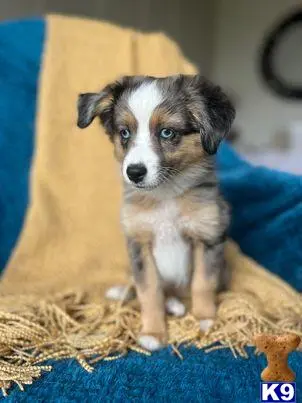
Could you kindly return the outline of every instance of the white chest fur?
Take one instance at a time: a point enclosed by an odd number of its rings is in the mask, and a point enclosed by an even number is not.
[[[147,212],[141,212],[132,217],[131,224],[142,230],[152,231],[153,239],[153,253],[158,270],[164,283],[170,284],[179,287],[187,286],[190,276],[191,250],[190,246],[183,238],[180,232],[179,225],[180,220],[178,207],[175,201],[163,201],[158,207]]]

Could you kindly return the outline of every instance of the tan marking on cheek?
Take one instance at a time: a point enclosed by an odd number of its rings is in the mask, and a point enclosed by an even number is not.
[[[180,144],[174,146],[170,144],[165,145],[163,142],[163,150],[164,156],[168,166],[172,166],[180,170],[184,169],[196,163],[201,161],[204,156],[204,152],[201,144],[200,135],[198,134],[192,134],[190,135],[184,135],[181,140]]]
[[[114,138],[114,151],[115,157],[117,160],[117,161],[121,163],[123,160],[125,156],[125,151],[121,144],[120,138],[119,135],[115,135]]]
[[[125,148],[123,147],[119,133],[116,133],[114,136],[113,143],[114,141],[115,156],[119,163],[120,162],[121,163],[124,159],[126,155],[131,148],[133,144],[135,141],[136,135],[134,134],[132,135]]]

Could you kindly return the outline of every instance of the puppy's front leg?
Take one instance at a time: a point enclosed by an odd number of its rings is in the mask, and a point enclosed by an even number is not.
[[[191,290],[192,296],[192,310],[195,317],[202,320],[201,325],[202,330],[206,330],[211,325],[212,321],[208,319],[213,319],[216,314],[216,296],[218,290],[224,288],[227,277],[227,269],[224,257],[224,242],[219,242],[213,246],[206,245],[201,242],[196,242],[193,248],[193,273]]]
[[[128,245],[130,249],[130,253],[132,262],[133,273],[138,297],[141,306],[142,326],[141,335],[138,342],[145,348],[152,351],[159,349],[166,341],[166,332],[165,315],[164,296],[160,281],[159,275],[156,266],[150,245],[148,244],[141,245],[135,241],[129,241]]]

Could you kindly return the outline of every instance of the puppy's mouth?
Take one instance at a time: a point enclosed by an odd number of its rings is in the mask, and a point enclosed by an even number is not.
[[[131,184],[135,189],[147,191],[151,191],[157,189],[163,182],[163,180],[159,180],[155,182],[150,184],[138,183],[139,184],[131,183]]]

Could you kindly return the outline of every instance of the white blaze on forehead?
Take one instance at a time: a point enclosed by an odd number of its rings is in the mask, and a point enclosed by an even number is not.
[[[129,165],[134,164],[144,164],[147,169],[147,175],[144,182],[145,186],[152,185],[157,179],[159,164],[159,157],[153,149],[150,134],[150,119],[154,110],[163,100],[162,94],[156,84],[156,80],[148,83],[144,83],[130,94],[128,101],[129,107],[137,121],[138,127],[135,140],[124,161],[124,169],[123,169],[125,177],[127,180],[126,170]]]
[[[141,129],[147,129],[149,132],[149,122],[151,117],[154,110],[162,101],[162,95],[155,81],[141,84],[136,90],[131,93],[128,100],[129,107],[136,118]]]

